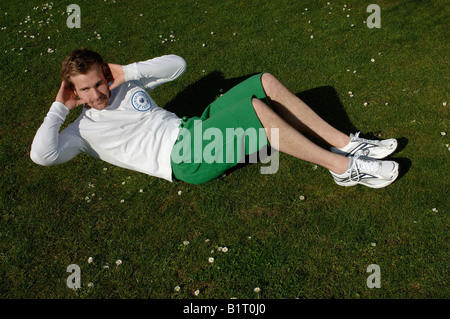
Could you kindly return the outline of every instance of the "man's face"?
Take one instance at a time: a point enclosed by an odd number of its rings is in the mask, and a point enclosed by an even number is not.
[[[86,74],[82,74],[71,76],[71,80],[74,86],[74,91],[79,98],[90,107],[99,110],[103,110],[107,106],[108,100],[110,96],[110,92],[109,87],[104,75],[99,66],[96,66],[90,69]]]

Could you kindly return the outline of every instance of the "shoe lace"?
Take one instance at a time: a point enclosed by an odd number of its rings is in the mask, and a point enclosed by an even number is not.
[[[362,154],[357,154],[353,157],[353,161],[352,164],[350,168],[350,180],[358,182],[361,180],[361,171],[364,172],[376,173],[377,172],[379,168],[379,164],[375,161],[369,160],[365,160],[361,158]]]
[[[376,143],[380,141],[374,140],[365,139],[360,137],[359,138],[360,132],[358,132],[354,134],[351,140],[354,141],[364,142],[369,143]]]
[[[366,139],[359,137],[360,132],[356,132],[351,138],[351,141],[358,142],[369,143],[373,144],[378,142],[379,141]],[[358,151],[353,155],[364,156],[368,156],[370,152],[369,149],[362,149]]]

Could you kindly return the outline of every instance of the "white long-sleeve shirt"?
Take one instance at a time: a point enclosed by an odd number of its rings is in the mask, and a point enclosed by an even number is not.
[[[125,83],[111,91],[111,96],[105,109],[101,110],[84,108],[81,115],[63,131],[59,132],[69,110],[65,105],[59,102],[54,102],[37,132],[33,141],[30,154],[31,159],[38,164],[47,166],[60,164],[68,161],[80,153],[84,152],[114,165],[172,181],[172,171],[170,157],[173,146],[178,136],[181,120],[177,115],[159,107],[147,92],[162,84],[175,79],[185,71],[186,63],[182,58],[174,55],[167,55],[144,61],[123,66],[125,77]]]

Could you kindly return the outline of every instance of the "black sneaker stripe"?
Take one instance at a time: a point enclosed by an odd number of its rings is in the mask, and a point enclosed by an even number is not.
[[[350,155],[354,155],[357,151],[368,149],[376,147],[378,145],[366,143],[362,143],[348,153],[347,152],[346,156]]]

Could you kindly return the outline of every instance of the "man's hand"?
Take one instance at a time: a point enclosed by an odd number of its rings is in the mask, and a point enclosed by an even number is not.
[[[125,82],[125,76],[124,71],[122,65],[108,63],[108,65],[110,69],[113,82],[110,86],[109,88],[111,91],[115,88],[119,86]]]
[[[60,102],[64,104],[69,110],[72,110],[78,106],[85,103],[83,100],[79,99],[77,101],[77,97],[73,90],[68,87],[65,82],[66,81],[62,81],[60,88],[55,100],[56,102]]]

